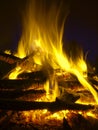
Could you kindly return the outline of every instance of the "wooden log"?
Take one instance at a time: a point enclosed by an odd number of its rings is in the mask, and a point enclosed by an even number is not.
[[[13,64],[17,62],[21,61],[21,59],[11,54],[7,54],[3,52],[0,52],[0,61],[3,61],[10,64]]]
[[[22,80],[0,80],[0,90],[5,89],[20,89],[18,90],[22,89],[26,89],[30,87],[32,84],[32,87],[33,89],[33,85],[37,84],[35,85],[38,86],[39,84],[43,84],[43,81],[36,80],[30,79],[24,79]]]
[[[40,71],[33,72],[29,73],[23,73],[18,75],[18,78],[27,79],[34,79],[37,80],[35,79],[43,81],[44,83],[47,79],[47,77],[44,72],[40,70]]]
[[[29,94],[36,94],[37,95],[46,93],[45,92],[45,90],[31,90],[23,91],[19,90],[21,91],[17,90],[19,91],[15,90],[13,91],[0,91],[0,98],[18,98],[23,96],[27,96]]]
[[[18,63],[21,59],[12,55],[4,53],[5,52],[0,52],[0,79],[1,79],[14,68],[15,68],[17,61]],[[7,78],[8,78],[8,77],[7,76]]]
[[[81,85],[78,80],[64,80],[63,79],[59,81],[58,82],[60,86],[65,86],[66,85],[66,86]],[[67,84],[67,85],[66,84]]]
[[[85,111],[90,109],[94,109],[94,106],[92,105],[86,105],[78,104],[74,103],[70,104],[60,101],[56,100],[58,101],[50,102],[36,102],[28,101],[12,100],[8,100],[0,99],[0,109],[6,110],[21,111],[31,110],[35,110],[40,109],[40,110],[44,109],[48,109],[50,111],[54,112],[62,110],[67,110],[65,109],[72,110],[80,110]]]
[[[18,61],[17,60],[17,65],[11,69],[7,74],[6,72],[6,76],[5,74],[2,79],[8,79],[9,74],[15,71],[17,66],[19,66],[21,69],[22,73],[28,71],[32,71],[33,68],[35,71],[36,71],[40,69],[40,65],[36,65],[36,67],[34,67],[35,63],[34,62],[33,57],[35,54],[35,52],[33,52],[33,53],[26,57]],[[22,70],[22,68],[23,68],[23,69]]]

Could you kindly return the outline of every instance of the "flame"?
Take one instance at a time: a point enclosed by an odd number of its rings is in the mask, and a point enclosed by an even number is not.
[[[10,72],[9,79],[16,79],[18,74],[22,72],[20,71],[22,71],[20,66],[17,66],[13,72],[11,74]]]
[[[44,88],[46,91],[46,99],[48,99],[48,101],[52,101],[50,102],[55,101],[56,97],[58,97],[59,93],[57,81],[53,80],[49,80],[44,84]]]
[[[18,57],[22,59],[23,58],[26,57],[26,53],[24,47],[22,43],[19,43],[18,48],[21,48],[19,49],[20,51],[18,51],[19,52],[14,54],[15,56]],[[21,50],[20,49],[21,49]]]
[[[5,50],[4,53],[7,54],[11,55],[11,51],[9,50]]]
[[[23,28],[23,34],[19,42],[18,50],[16,55],[21,58],[22,58],[29,55],[33,52],[35,52],[35,55],[33,56],[34,62],[40,65],[43,65],[47,61],[54,70],[58,68],[59,68],[64,71],[75,75],[81,84],[92,93],[93,96],[96,101],[97,104],[98,102],[98,95],[96,91],[90,84],[84,76],[84,73],[87,73],[87,66],[82,54],[77,61],[75,61],[70,57],[69,59],[66,53],[66,52],[63,51],[63,38],[64,24],[67,14],[68,13],[64,12],[65,17],[64,18],[62,21],[60,21],[62,12],[62,5],[61,3],[59,7],[54,5],[48,7],[48,10],[44,8],[45,3],[43,3],[43,2],[38,5],[36,1],[34,0],[29,4],[29,7],[26,14],[25,13]],[[12,73],[9,78],[12,77],[13,77],[13,73],[15,73],[15,77],[14,75],[15,79],[20,72],[20,69],[15,69]],[[47,88],[47,93],[49,93],[49,88]],[[54,92],[55,94],[55,89]]]

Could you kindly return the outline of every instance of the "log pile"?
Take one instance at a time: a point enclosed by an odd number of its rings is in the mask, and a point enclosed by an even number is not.
[[[22,60],[18,58],[11,55],[3,54],[5,53],[0,53],[0,64],[2,61],[3,65],[0,66],[1,70],[2,70],[0,76],[0,116],[0,127],[1,129],[5,129],[9,127],[9,125],[13,125],[11,121],[11,119],[14,115],[17,118],[16,113],[18,113],[17,115],[20,115],[19,112],[25,111],[36,110],[41,110],[46,109],[51,112],[54,113],[63,110],[68,110],[73,112],[73,113],[70,113],[74,116],[72,118],[69,114],[69,116],[68,120],[64,118],[63,121],[62,126],[61,126],[57,128],[55,124],[55,127],[49,128],[47,126],[47,130],[53,128],[53,130],[57,129],[76,130],[80,130],[79,128],[79,124],[78,126],[75,124],[79,123],[83,124],[86,129],[86,123],[87,124],[91,123],[87,120],[81,115],[77,114],[72,111],[80,111],[84,112],[89,111],[93,111],[96,107],[96,111],[98,111],[98,107],[93,105],[86,105],[75,103],[75,101],[80,97],[74,97],[74,99],[70,98],[71,101],[65,100],[63,102],[62,98],[56,98],[56,100],[52,102],[45,102],[43,101],[39,102],[34,100],[41,98],[40,97],[44,95],[46,95],[46,91],[44,89],[43,85],[47,79],[47,75],[41,70],[36,71],[29,73],[23,72],[23,73],[19,75],[17,80],[11,80],[7,79],[8,74],[14,69],[15,69],[17,62],[20,66],[24,66],[24,65],[30,57],[27,57],[23,59]],[[78,90],[76,91],[77,95],[82,92],[85,93],[80,84],[77,80],[67,80],[69,81],[63,80],[58,80],[58,83],[60,87],[65,89],[69,91],[72,89],[73,92],[75,90],[74,86],[79,86],[79,92]],[[34,125],[28,126],[31,128],[35,130],[36,129],[38,129],[38,126]],[[90,79],[90,81],[96,85],[98,84],[98,82],[94,80]],[[67,98],[71,97],[72,95],[66,92],[64,94],[66,95],[67,93]],[[14,126],[16,127],[13,127],[13,130],[17,129],[21,129],[20,125],[19,127]],[[95,127],[89,127],[88,128],[89,125],[87,127],[87,128],[94,130],[95,130]],[[97,129],[98,127],[97,123],[94,123],[96,126]],[[97,121],[95,122],[98,122],[98,119]],[[8,124],[5,123],[8,122]],[[42,127],[40,126],[39,126],[40,128]],[[4,65],[5,63],[5,67]],[[69,87],[70,85],[70,89]],[[81,91],[80,89],[81,87]],[[77,121],[78,119],[78,123]]]
[[[66,109],[71,110],[83,110],[81,111],[85,110],[94,109],[94,106],[90,105],[85,105],[77,104],[73,103],[75,104],[69,104],[61,101],[49,102],[42,102],[26,101],[12,100],[8,100],[0,99],[0,109],[11,110],[19,110],[17,111],[21,110],[19,111],[31,110],[35,110],[40,109],[40,110],[44,109],[48,109],[50,111],[54,111],[54,112],[62,110],[68,110]]]

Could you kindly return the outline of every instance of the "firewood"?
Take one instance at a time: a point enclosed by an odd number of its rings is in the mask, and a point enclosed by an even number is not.
[[[32,86],[33,87],[31,88],[36,87],[32,85],[36,85],[35,84],[37,85],[35,86],[39,86],[39,84],[43,84],[43,81],[36,80],[30,79],[31,80],[27,79],[22,79],[24,80],[0,80],[0,90],[7,89],[17,89],[21,90],[22,89],[26,89]]]
[[[26,72],[18,75],[18,78],[27,79],[36,79],[40,80],[44,82],[47,80],[47,77],[44,72],[40,70],[40,71],[33,72],[29,73],[26,73]]]
[[[7,54],[3,52],[0,52],[0,62],[3,61],[7,63],[12,64],[17,62],[21,60],[21,59],[11,54]]]
[[[58,81],[59,86],[66,87],[64,86],[68,87],[71,86],[69,87],[77,86],[81,86],[81,85],[78,80],[65,80],[61,79],[63,80]]]
[[[7,110],[14,110],[19,111],[17,110],[21,111],[30,110],[35,110],[40,109],[40,110],[44,109],[48,109],[50,111],[54,112],[62,110],[67,110],[65,109],[72,110],[80,110],[85,111],[90,109],[94,109],[94,106],[92,105],[85,105],[73,103],[71,104],[70,102],[70,104],[60,101],[56,100],[58,101],[50,102],[36,102],[28,101],[12,100],[8,99],[4,100],[5,99],[0,99],[0,109]]]
[[[15,90],[13,91],[0,91],[0,98],[16,98],[24,96],[27,96],[29,94],[36,94],[36,95],[40,94],[44,94],[45,92],[45,90],[29,90],[23,91],[19,90],[21,91],[17,90],[19,91]]]
[[[15,68],[17,61],[18,63],[21,59],[12,55],[13,54],[7,54],[3,52],[0,52],[0,79],[1,79],[14,68]],[[8,78],[8,77],[7,76],[7,78]]]
[[[17,62],[16,66],[11,69],[7,74],[6,72],[6,76],[5,74],[2,79],[8,79],[9,74],[15,71],[18,65],[21,69],[22,73],[27,72],[25,71],[29,72],[27,71],[32,71],[32,69],[36,71],[40,69],[40,65],[35,65],[33,58],[33,57],[35,54],[35,52],[33,52],[33,53],[18,61]],[[35,68],[35,66],[36,66],[36,67]]]

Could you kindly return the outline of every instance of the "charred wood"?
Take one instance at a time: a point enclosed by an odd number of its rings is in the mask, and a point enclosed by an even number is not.
[[[82,86],[81,85],[78,80],[61,80],[57,82],[59,83],[58,84],[61,86],[65,86],[66,84],[66,88],[67,87],[71,86],[70,87],[74,85],[75,86],[80,86],[78,85]]]
[[[12,64],[20,61],[21,59],[11,54],[7,54],[3,52],[0,52],[0,61],[3,61],[7,63]]]
[[[28,95],[29,94],[38,94],[36,95],[40,94],[44,94],[45,92],[45,90],[31,90],[23,91],[19,90],[21,91],[13,90],[15,91],[0,91],[0,98],[17,98]]]
[[[44,72],[40,70],[40,71],[33,72],[29,73],[23,73],[18,75],[18,78],[27,79],[31,79],[40,80],[44,82],[47,80],[47,74],[46,76]]]
[[[24,80],[0,80],[0,90],[5,89],[17,89],[21,90],[22,89],[26,89],[32,86],[33,89],[33,85],[37,84],[35,85],[38,86],[40,85],[38,84],[43,84],[43,81],[36,80],[30,79],[31,80],[27,79],[22,79]]]
[[[24,58],[17,61],[14,67],[12,67],[12,69],[5,74],[2,78],[3,79],[8,79],[9,74],[15,71],[18,65],[18,67],[20,67],[22,72],[31,71],[32,71],[32,69],[37,71],[37,69],[35,69],[40,67],[36,65],[37,67],[34,68],[34,63],[35,65],[33,58],[33,57],[35,53],[33,53],[28,56]]]
[[[80,110],[85,111],[90,109],[94,109],[94,106],[90,105],[85,105],[72,103],[71,105],[71,103],[69,104],[61,101],[49,102],[36,102],[28,101],[12,100],[8,100],[0,99],[0,109],[7,110],[17,110],[15,111],[20,110],[20,111],[29,110],[34,110],[41,109],[39,110],[44,109],[48,109],[50,111],[55,112],[61,110],[67,110],[65,109],[72,110]]]
[[[9,70],[10,71],[14,68],[15,68],[17,61],[18,63],[21,59],[12,55],[4,53],[5,52],[0,52],[0,79],[2,79],[8,72],[9,74]]]
[[[0,61],[0,79],[2,79],[7,73],[13,69],[16,65],[14,62],[14,64],[10,64],[3,61]]]

